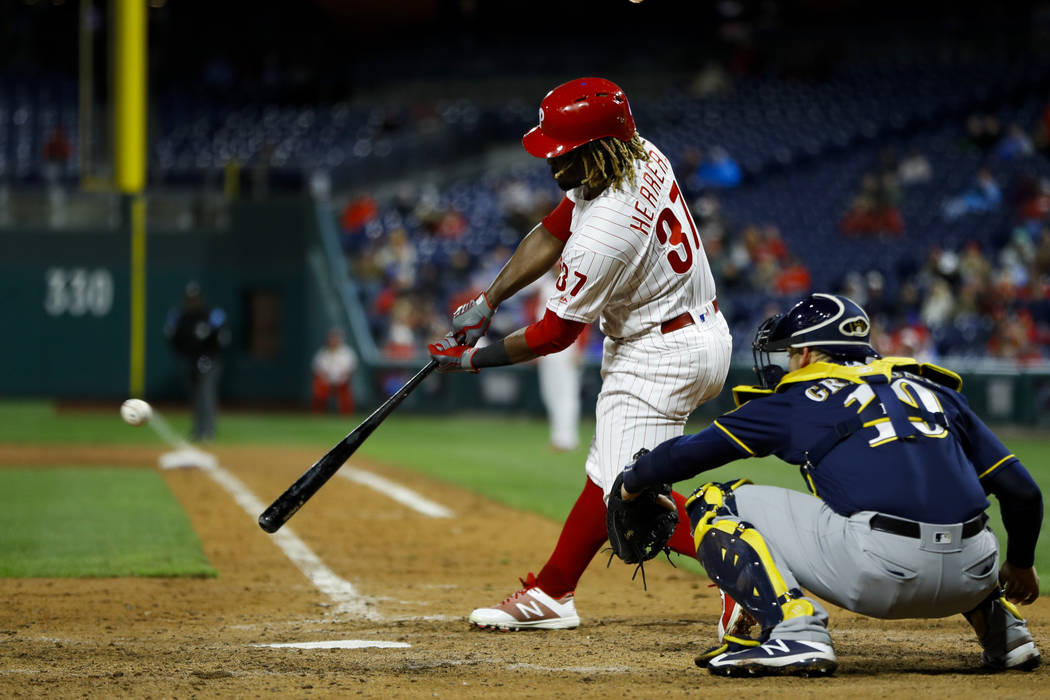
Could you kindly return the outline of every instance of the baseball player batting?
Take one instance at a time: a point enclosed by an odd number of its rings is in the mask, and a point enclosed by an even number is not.
[[[477,627],[511,630],[575,628],[579,623],[573,595],[584,570],[607,539],[604,502],[616,476],[638,449],[682,434],[688,416],[699,404],[719,394],[728,372],[732,341],[726,322],[718,311],[715,284],[700,237],[666,155],[638,134],[627,98],[619,86],[603,78],[580,78],[555,87],[541,101],[538,125],[522,138],[527,153],[547,160],[552,176],[566,196],[524,239],[487,290],[453,314],[451,336],[428,347],[440,371],[471,371],[526,361],[567,348],[587,325],[598,320],[605,338],[601,371],[603,381],[596,408],[596,430],[586,459],[586,483],[566,521],[554,551],[537,576],[530,572],[522,581],[524,587],[500,603],[474,610],[469,619]],[[542,319],[482,348],[474,348],[500,304],[544,274],[561,256],[560,273]],[[670,548],[694,556],[695,550],[683,511]],[[686,499],[675,493],[679,510]]]
[[[623,470],[621,496],[627,500],[650,484],[673,483],[743,457],[774,455],[799,468],[812,495],[792,490],[751,484],[746,480],[704,484],[686,502],[700,562],[725,595],[719,643],[695,660],[713,674],[732,676],[832,674],[838,665],[827,628],[828,613],[815,597],[876,618],[931,618],[963,614],[976,632],[985,666],[992,670],[1030,670],[1040,664],[1040,654],[1015,603],[1030,604],[1040,595],[1033,557],[1042,519],[1042,493],[1022,464],[971,410],[959,391],[962,380],[950,370],[902,357],[881,358],[869,342],[870,323],[865,311],[847,297],[814,293],[759,327],[753,346],[760,385],[733,389],[739,407],[697,434],[666,440]],[[987,526],[988,493],[1000,501],[1007,541],[1005,562],[1000,569],[997,538]],[[770,357],[787,352],[787,373]]]

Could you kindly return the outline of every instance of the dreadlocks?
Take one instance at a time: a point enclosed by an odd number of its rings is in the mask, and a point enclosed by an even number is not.
[[[587,143],[571,152],[564,167],[554,177],[570,169],[578,162],[582,164],[584,175],[581,185],[594,189],[619,188],[626,182],[633,182],[635,178],[635,160],[648,161],[649,156],[639,135],[637,131],[627,143],[615,137],[606,137]]]

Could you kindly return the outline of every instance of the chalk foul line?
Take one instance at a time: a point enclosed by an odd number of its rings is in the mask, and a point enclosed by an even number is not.
[[[381,615],[369,606],[366,598],[348,581],[338,576],[287,526],[272,535],[272,540],[313,585],[333,602],[337,613],[373,620],[381,619]],[[177,435],[159,413],[155,412],[150,424],[158,436],[176,450],[159,461],[162,468],[189,466],[200,468],[219,484],[254,521],[266,506],[233,474],[221,467],[214,455],[194,447]],[[348,465],[339,473],[346,479],[367,486],[424,515],[437,518],[450,518],[454,512],[440,504],[436,503],[397,483],[378,475]],[[358,644],[381,647],[402,646],[392,642],[364,642],[360,640],[344,640],[330,644]],[[359,646],[325,647],[322,641],[319,645],[299,648],[363,648]],[[297,646],[293,644],[278,645],[273,647]]]
[[[410,489],[379,475],[347,465],[342,468],[337,474],[344,478],[356,483],[367,486],[405,506],[417,512],[430,517],[439,518],[449,518],[453,516],[453,512],[446,507],[430,500]]]
[[[302,540],[287,526],[272,535],[272,539],[282,551],[310,581],[314,586],[334,603],[336,612],[374,620],[380,619],[379,615],[368,606],[366,600],[350,582],[340,577],[324,564]],[[266,506],[234,475],[215,463],[201,465],[201,469],[226,490],[242,509],[250,515],[254,521]]]
[[[374,648],[410,648],[410,643],[374,640],[332,640],[330,641],[300,642],[257,644],[251,645],[255,647],[276,648],[319,649],[351,649]]]

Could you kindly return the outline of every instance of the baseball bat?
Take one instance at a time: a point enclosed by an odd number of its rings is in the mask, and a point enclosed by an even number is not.
[[[259,517],[258,522],[261,528],[268,533],[274,533],[292,517],[342,466],[369,436],[396,408],[438,365],[437,360],[431,360],[359,425],[331,449],[303,474],[270,505]]]

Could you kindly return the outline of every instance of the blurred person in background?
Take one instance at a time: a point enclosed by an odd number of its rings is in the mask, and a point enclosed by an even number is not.
[[[742,181],[742,172],[739,166],[723,146],[715,146],[710,149],[706,158],[702,159],[696,169],[692,174],[693,185],[695,189],[715,188],[720,189],[736,187]]]
[[[961,283],[978,282],[986,283],[991,278],[992,270],[992,264],[985,255],[979,242],[971,239],[964,244],[963,252],[960,258],[958,268]]]
[[[217,307],[213,308],[207,304],[199,283],[192,281],[186,285],[182,306],[170,312],[165,327],[165,334],[173,350],[179,358],[190,397],[193,416],[191,438],[196,441],[207,441],[215,438],[218,405],[218,393],[224,352],[230,343],[230,331],[226,324],[226,315],[223,309]]]
[[[965,123],[965,136],[964,145],[983,154],[991,151],[1001,139],[1001,126],[998,119],[995,115],[979,112],[975,112],[968,116]]]
[[[908,186],[924,184],[930,182],[933,176],[932,166],[926,155],[917,147],[912,147],[898,165],[898,179],[902,186]]]
[[[415,284],[418,265],[419,261],[417,248],[404,228],[398,227],[390,231],[385,241],[374,252],[373,261],[383,272],[387,279],[396,281],[399,289],[410,290]]]
[[[1023,309],[1000,313],[996,319],[995,330],[990,336],[986,349],[988,355],[998,359],[1011,360],[1020,364],[1037,363],[1043,359],[1038,342],[1038,332],[1031,313]]]
[[[328,331],[326,343],[316,353],[312,362],[312,408],[314,412],[325,412],[328,408],[331,399],[335,398],[335,408],[339,414],[352,414],[355,407],[351,384],[353,375],[358,365],[357,354],[346,344],[342,329],[333,328]]]
[[[500,603],[472,611],[470,623],[482,629],[565,629],[579,626],[573,595],[581,576],[607,538],[606,499],[616,476],[641,448],[682,434],[689,415],[703,402],[719,395],[728,372],[733,343],[725,318],[719,313],[714,280],[696,227],[669,160],[655,145],[639,136],[625,93],[615,84],[602,78],[580,78],[556,87],[541,100],[540,123],[522,138],[527,153],[546,160],[552,176],[565,195],[560,204],[526,235],[487,289],[453,314],[451,334],[427,347],[442,372],[470,371],[525,362],[569,348],[588,325],[600,319],[604,343],[601,390],[596,405],[596,430],[586,459],[584,488],[567,518],[553,552],[541,570],[522,579],[523,588]],[[474,345],[485,335],[497,307],[548,272],[557,262],[559,273],[542,319],[482,347]],[[681,494],[673,494],[679,506],[679,526],[668,545],[676,552],[696,555]]]
[[[945,201],[942,207],[943,216],[947,221],[955,220],[968,214],[992,211],[998,208],[1002,200],[1001,188],[997,180],[990,170],[986,168],[981,168],[975,173],[973,183],[958,195]]]
[[[360,251],[364,245],[368,226],[377,220],[379,216],[379,206],[377,200],[369,194],[362,194],[351,197],[344,206],[340,214],[339,222],[341,242],[345,250],[349,253],[355,253]]]
[[[1008,127],[1006,133],[997,145],[996,152],[997,157],[1003,160],[1012,160],[1026,158],[1032,155],[1035,151],[1034,145],[1031,138],[1019,123],[1011,123]]]
[[[774,292],[781,295],[800,295],[809,291],[812,285],[812,277],[810,271],[801,257],[791,254],[785,264],[779,271],[773,283]]]
[[[541,396],[548,418],[551,449],[556,452],[573,451],[579,446],[579,426],[581,410],[581,388],[583,351],[589,335],[586,328],[571,346],[560,352],[540,356],[537,360],[537,372]],[[536,303],[529,305],[534,320],[541,320],[546,310],[544,305],[557,291],[556,285],[560,270],[560,264],[551,269],[551,273],[542,277],[532,285],[532,296]]]
[[[939,329],[949,325],[953,318],[955,309],[955,295],[951,284],[945,278],[935,278],[921,305],[920,318],[923,324],[932,329]],[[915,353],[908,356],[919,357]]]
[[[840,229],[847,234],[868,234],[900,236],[903,232],[904,224],[900,209],[901,193],[900,186],[895,173],[891,171],[871,171],[863,175],[859,189],[852,199],[849,207],[839,222]]]
[[[47,188],[50,222],[52,226],[63,226],[66,221],[66,193],[63,180],[68,162],[72,154],[72,147],[65,129],[60,123],[53,127],[43,147],[43,173]]]
[[[383,336],[381,351],[383,358],[394,363],[408,364],[415,361],[418,357],[419,339],[416,332],[416,315],[414,301],[409,295],[401,295],[391,304],[388,316],[388,325]],[[388,396],[394,394],[412,375],[405,367],[396,366],[381,374],[379,380],[382,392]]]
[[[1045,177],[1041,177],[1037,179],[1019,178],[1023,182],[1030,179],[1030,184],[1026,183],[1020,187],[1019,197],[1015,210],[1015,214],[1019,223],[1027,227],[1037,229],[1050,215],[1050,180]]]

